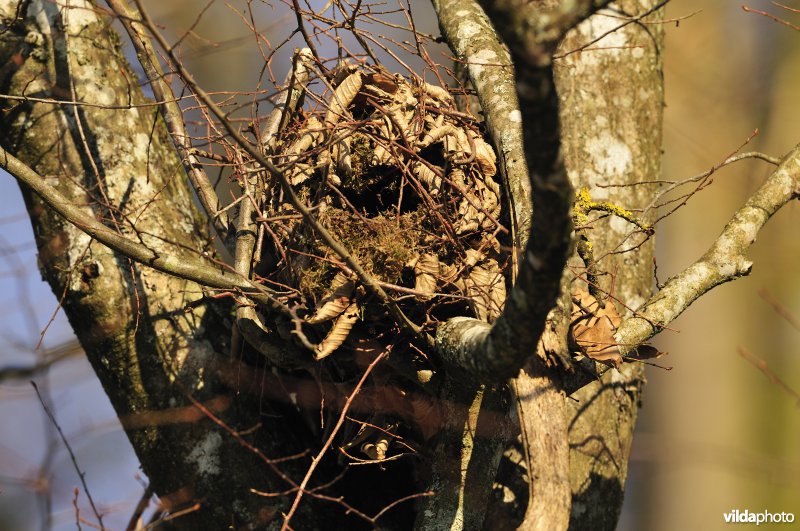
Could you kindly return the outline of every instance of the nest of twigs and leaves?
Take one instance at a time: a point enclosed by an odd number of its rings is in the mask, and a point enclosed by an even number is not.
[[[291,93],[284,100],[284,112],[292,112],[265,142],[265,150],[282,175],[262,173],[263,182],[245,199],[256,202],[255,279],[281,294],[295,316],[292,333],[308,350],[308,360],[339,381],[355,379],[378,353],[391,351],[392,370],[374,371],[372,378],[391,383],[394,390],[427,384],[438,365],[422,337],[434,333],[436,324],[454,315],[470,315],[489,322],[499,315],[506,297],[506,272],[510,259],[497,239],[507,232],[502,225],[502,197],[493,149],[484,139],[479,120],[457,108],[451,93],[441,87],[378,70],[345,66],[316,81],[327,88],[312,95],[304,85],[305,103],[291,109]],[[364,425],[378,426],[378,438],[347,435],[340,448],[347,449],[359,441],[360,459],[385,459],[389,440],[409,425],[426,439],[436,431],[439,420],[427,417],[430,407],[399,395],[385,399],[406,404],[375,404],[376,412],[363,412]],[[365,274],[379,285],[396,308],[420,331],[411,334],[365,282]],[[346,250],[347,257],[334,250],[319,236],[321,227]],[[384,417],[380,410],[410,410]],[[348,265],[348,259],[362,267],[360,275]],[[298,211],[298,200],[314,219]],[[295,84],[304,80],[295,71]]]
[[[299,110],[271,145],[274,159],[299,199],[311,209],[315,218],[381,286],[412,321],[428,328],[444,318],[461,313],[490,321],[499,314],[507,292],[503,273],[506,261],[496,236],[501,232],[501,192],[496,177],[495,155],[474,117],[457,110],[450,92],[440,87],[375,70],[343,68],[329,82],[330,91],[321,97],[316,111]],[[299,214],[277,182],[266,186],[259,222],[272,237],[262,248],[261,260],[267,267],[264,283],[293,290],[293,299],[302,306],[303,333],[315,344],[314,357],[320,360],[346,347],[348,337],[366,325],[372,338],[400,333],[381,301],[376,301],[340,256],[323,243],[313,227]]]

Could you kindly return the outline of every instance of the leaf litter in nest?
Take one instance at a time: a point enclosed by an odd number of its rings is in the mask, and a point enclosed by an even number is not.
[[[418,84],[384,71],[351,68],[337,77],[321,112],[299,112],[292,125],[278,136],[275,151],[278,165],[285,169],[297,193],[314,211],[318,220],[351,254],[368,273],[381,282],[413,290],[414,297],[400,300],[401,309],[418,322],[437,319],[439,308],[461,304],[450,312],[472,312],[476,317],[491,321],[499,315],[506,295],[503,265],[507,262],[495,237],[501,215],[500,187],[496,179],[496,156],[473,121],[458,111],[448,90],[424,83]],[[384,307],[358,292],[356,278],[340,268],[341,258],[330,251],[301,219],[290,216],[294,211],[276,187],[266,187],[261,207],[265,218],[283,217],[266,231],[277,236],[274,246],[263,246],[277,267],[267,277],[298,290],[299,303],[314,309],[303,320],[320,339],[314,356],[329,355],[342,345],[362,315],[377,333],[393,330],[396,324],[386,316]],[[277,247],[288,251],[277,257]],[[403,294],[388,290],[396,299]]]

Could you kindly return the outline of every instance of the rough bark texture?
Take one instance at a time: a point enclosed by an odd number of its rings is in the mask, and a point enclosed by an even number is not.
[[[160,273],[119,257],[44,206],[27,188],[23,188],[38,246],[41,271],[57,297],[122,422],[145,471],[161,499],[178,507],[202,500],[202,508],[184,517],[183,523],[191,529],[219,529],[228,523],[262,525],[281,509],[278,501],[256,497],[248,489],[270,490],[287,488],[259,459],[198,411],[188,397],[205,405],[234,429],[262,428],[246,437],[272,456],[291,453],[283,438],[264,436],[289,430],[274,419],[262,417],[246,398],[229,399],[230,392],[209,365],[213,358],[224,352],[231,324],[225,308],[207,302],[199,285]],[[72,0],[70,9],[48,1],[21,2],[6,0],[0,2],[0,64],[5,65],[0,78],[0,92],[48,99],[85,101],[118,109],[13,101],[3,101],[2,142],[5,148],[47,178],[47,182],[106,225],[139,241],[158,254],[197,260],[197,253],[210,248],[179,161],[154,106],[124,107],[146,103],[106,21],[98,17],[90,3]]]
[[[559,105],[551,100],[550,59],[561,33],[602,3],[532,3],[496,2],[483,5],[508,44],[517,69],[516,85],[525,137],[524,149],[533,187],[526,189],[513,185],[513,171],[504,173],[513,213],[527,211],[528,191],[533,188],[533,245],[520,262],[521,279],[507,302],[504,318],[527,305],[526,284],[549,296],[554,278],[537,275],[536,256],[556,256],[540,252],[558,237],[558,217],[565,215],[554,192],[559,187],[560,149],[573,186],[588,187],[593,196],[632,209],[649,204],[653,186],[623,186],[658,177],[660,149],[660,132],[662,96],[659,28],[648,34],[636,26],[620,32],[610,50],[573,55],[554,65],[560,112],[553,116]],[[558,393],[558,375],[534,367],[514,382],[530,479],[532,496],[522,526],[526,529],[565,528],[572,505],[571,527],[614,528],[618,517],[643,373],[639,367],[626,366],[605,376],[607,382],[591,384],[574,395],[580,405],[572,411],[569,426],[556,420],[566,417],[563,399]],[[509,73],[501,67],[508,53],[489,36],[482,8],[469,1],[435,1],[442,27],[466,68],[484,109],[497,107],[502,98],[494,96]],[[621,219],[598,224],[591,238],[603,275],[601,289],[614,292],[624,306],[637,307],[649,296],[652,242],[629,254],[607,255],[642,242],[630,240],[631,228]],[[438,330],[437,346],[453,364],[476,374],[497,374],[494,348],[504,343],[492,340],[501,336],[520,338],[517,346],[528,343],[529,333],[505,327],[505,319],[491,327],[466,319],[453,319]],[[620,23],[613,17],[597,15],[571,32],[560,50],[568,51],[596,38]],[[566,481],[567,447],[558,443],[570,430],[570,472],[573,496],[556,494]],[[496,146],[513,162],[515,144],[507,140],[516,128],[511,124],[506,136],[493,134]],[[645,2],[621,7],[634,16],[656,5]],[[499,119],[514,115],[514,99],[505,99]],[[540,310],[525,312],[536,316],[533,326],[538,329]],[[524,244],[527,234],[516,233],[515,242]],[[537,303],[551,304],[551,298],[539,296]],[[457,17],[470,15],[468,21],[460,24]],[[598,188],[610,184],[620,184],[617,188]],[[645,34],[650,40],[635,43]],[[502,347],[496,350],[509,352],[514,349]]]
[[[589,47],[603,48],[571,54],[556,63],[557,85],[562,107],[562,131],[565,159],[569,175],[576,188],[587,186],[593,199],[609,201],[633,212],[647,205],[655,190],[652,184],[640,183],[660,178],[661,122],[663,101],[662,62],[663,35],[660,25],[630,24]],[[624,364],[620,370],[609,370],[600,381],[588,385],[571,396],[578,402],[568,401],[574,415],[569,428],[571,480],[573,493],[571,529],[614,529],[619,516],[635,422],[645,378],[642,364]],[[632,252],[610,255],[606,253],[632,248],[643,239],[642,233],[631,235],[635,228],[622,219],[612,217],[595,223],[589,234],[600,269],[607,274],[600,277],[601,289],[612,293],[626,308],[619,307],[623,316],[642,305],[651,293],[653,244],[652,240]],[[570,52],[623,23],[619,18],[596,14],[570,32],[559,48],[560,53]],[[618,2],[612,5],[633,16],[645,12],[658,2],[650,0]],[[608,188],[603,185],[629,185]]]

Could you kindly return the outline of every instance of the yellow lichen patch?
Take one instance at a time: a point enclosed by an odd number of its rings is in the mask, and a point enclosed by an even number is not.
[[[605,212],[623,219],[634,225],[646,233],[652,233],[654,227],[642,221],[629,210],[609,202],[599,202],[593,201],[587,187],[582,187],[577,193],[573,208],[574,222],[579,227],[589,222],[588,213],[592,211],[598,211]]]

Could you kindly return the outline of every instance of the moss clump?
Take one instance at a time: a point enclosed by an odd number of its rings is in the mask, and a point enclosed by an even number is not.
[[[414,258],[423,244],[425,216],[417,210],[397,216],[378,215],[366,220],[350,212],[339,209],[328,209],[318,215],[320,222],[351,254],[360,265],[371,275],[382,281],[395,284],[400,283],[403,269],[408,262]],[[342,261],[323,245],[312,248],[296,249],[294,254],[306,256],[308,266],[294,272],[298,288],[306,296],[318,301],[329,288],[332,280],[339,269],[334,263]],[[301,241],[310,243],[318,241],[309,233]]]

